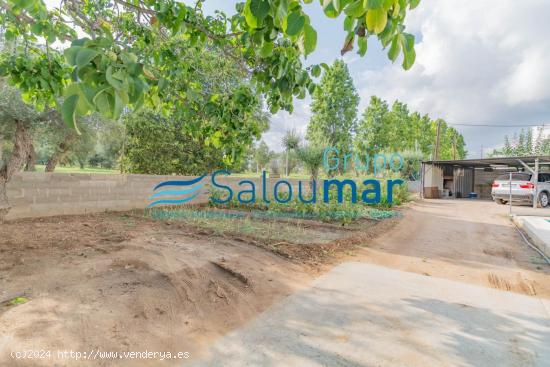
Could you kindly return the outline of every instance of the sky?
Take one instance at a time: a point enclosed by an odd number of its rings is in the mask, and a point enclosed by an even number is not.
[[[367,55],[362,58],[353,52],[348,53],[344,58],[348,65],[360,98],[359,115],[363,112],[371,96],[376,95],[391,103],[397,99],[409,105],[409,109],[428,114],[433,118],[442,118],[451,124],[485,124],[493,127],[480,127],[454,126],[465,138],[470,158],[480,157],[482,145],[484,156],[494,148],[502,145],[505,133],[511,135],[522,128],[493,126],[498,125],[517,125],[550,124],[550,22],[548,18],[550,7],[548,0],[479,0],[471,1],[441,0],[422,0],[418,8],[407,14],[407,31],[416,35],[417,63],[408,71],[402,70],[399,60],[393,65],[374,37],[370,39]],[[340,50],[345,37],[342,18],[335,20],[324,17],[318,1],[304,6],[318,32],[317,50],[307,59],[306,63],[331,63],[340,57]],[[280,142],[285,130],[295,129],[304,136],[311,114],[309,107],[310,100],[296,100],[294,114],[282,112],[272,116],[270,130],[262,137],[274,151],[282,150]],[[224,0],[207,0],[204,8],[208,12],[218,8],[232,15],[236,1]]]

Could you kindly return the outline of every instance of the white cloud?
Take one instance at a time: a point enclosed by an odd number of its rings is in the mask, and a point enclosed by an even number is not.
[[[421,36],[421,42],[416,45],[417,59],[413,68],[405,73],[398,64],[385,66],[380,70],[364,70],[356,80],[362,99],[363,108],[371,95],[377,95],[390,101],[398,98],[420,112],[430,113],[434,117],[442,117],[452,123],[524,124],[550,122],[550,23],[547,19],[548,3],[542,0],[507,1],[499,0],[483,0],[460,2],[452,0],[423,0],[419,8],[409,14],[409,28]],[[503,135],[515,129],[459,128],[464,134],[472,154],[482,144],[487,147],[496,145],[502,141]]]
[[[281,111],[271,117],[271,122],[269,131],[263,134],[262,139],[267,143],[271,150],[282,152],[283,148],[281,142],[286,131],[295,129],[294,130],[304,139],[307,129],[307,124],[311,116],[310,104],[312,99],[307,98],[303,100],[295,100],[294,107],[294,112],[290,114],[284,111]]]
[[[441,0],[422,0],[420,6],[407,15],[407,30],[418,35],[416,64],[410,71],[402,71],[399,61],[392,65],[373,40],[369,44],[369,50],[365,58],[359,58],[355,52],[346,54],[344,59],[349,65],[357,88],[361,96],[360,114],[372,95],[377,95],[389,101],[400,99],[413,109],[456,123],[520,124],[550,123],[550,23],[548,19],[548,0],[479,0],[471,1]],[[280,141],[286,130],[294,128],[304,135],[311,114],[308,100],[296,101],[295,112],[291,115],[281,112],[272,117],[270,130],[263,137],[272,150],[281,150]],[[316,3],[309,8],[313,23],[318,26],[319,42],[318,48],[312,56],[315,62],[332,62],[337,55],[342,42],[342,35],[329,26]],[[456,127],[464,134],[471,156],[479,156],[480,146],[487,148],[502,144],[504,134],[512,134],[518,128],[502,128]],[[231,14],[235,1],[212,0],[205,5],[211,10],[222,7]]]

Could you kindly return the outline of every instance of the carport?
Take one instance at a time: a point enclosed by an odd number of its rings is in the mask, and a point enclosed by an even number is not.
[[[421,181],[422,187],[421,194],[422,198],[465,198],[473,196],[485,199],[491,199],[491,185],[496,178],[509,172],[529,172],[533,174],[536,186],[539,172],[548,172],[550,161],[550,156],[528,156],[526,157],[505,157],[476,159],[423,161],[421,169]],[[536,200],[532,205],[536,207]]]

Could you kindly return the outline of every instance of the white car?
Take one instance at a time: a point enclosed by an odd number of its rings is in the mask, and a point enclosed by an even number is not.
[[[511,190],[513,204],[516,202],[533,203],[533,197],[536,197],[540,206],[545,207],[549,206],[550,190],[550,173],[539,173],[538,178],[537,193],[535,193],[535,185],[533,181],[533,174],[524,172],[520,172],[516,173],[512,173]],[[506,174],[498,177],[492,184],[492,199],[499,204],[507,204],[510,200],[510,174]]]

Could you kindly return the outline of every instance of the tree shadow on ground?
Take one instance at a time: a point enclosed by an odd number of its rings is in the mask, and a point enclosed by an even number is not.
[[[546,316],[538,299],[479,287],[470,286],[474,295],[485,295],[493,301],[486,303],[483,298],[464,301],[465,293],[456,298],[450,289],[441,298],[430,296],[431,290],[418,288],[418,284],[409,292],[415,296],[395,297],[390,295],[381,300],[367,294],[359,296],[357,291],[349,288],[340,290],[315,287],[289,297],[240,330],[230,334],[214,345],[208,358],[196,365],[201,366],[362,366],[417,366],[440,365],[465,366],[550,366],[550,319]],[[493,309],[495,297],[505,305],[510,304],[516,307],[497,307]],[[518,313],[524,306],[529,310],[536,309],[540,314]],[[360,283],[368,280],[356,279]]]

